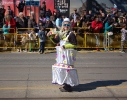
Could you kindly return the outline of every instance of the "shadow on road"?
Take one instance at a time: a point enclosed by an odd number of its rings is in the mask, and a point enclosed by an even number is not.
[[[99,87],[103,87],[110,86],[120,85],[122,83],[127,81],[127,80],[109,80],[105,81],[98,81],[84,84],[79,84],[79,85],[74,87],[73,90],[74,91],[80,92],[84,91],[93,90]]]

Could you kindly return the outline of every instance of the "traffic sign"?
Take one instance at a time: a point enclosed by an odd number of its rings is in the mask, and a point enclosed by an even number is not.
[[[39,6],[40,5],[40,1],[26,1],[26,5],[28,6],[32,5],[35,6]]]

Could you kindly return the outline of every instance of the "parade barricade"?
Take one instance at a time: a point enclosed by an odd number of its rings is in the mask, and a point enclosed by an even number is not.
[[[18,32],[19,28],[18,28],[15,34],[11,33],[9,33],[11,34],[7,36],[11,39],[8,41],[8,45],[4,45],[6,44],[5,37],[1,31],[0,36],[0,49],[1,47],[0,51],[5,49],[8,48],[13,48],[13,50],[22,49],[26,49],[30,51],[33,49],[39,49],[40,41],[39,43],[39,39],[40,38],[36,37],[36,40],[33,40],[27,39],[28,35],[27,32],[28,32],[34,28],[20,28],[20,33]],[[75,34],[76,34],[77,42],[77,48],[82,48],[84,49],[89,48],[93,48],[93,49],[97,47],[97,43],[98,45],[98,48],[104,48],[103,45],[104,36],[103,33],[91,33],[85,32],[81,34],[78,34],[77,32],[78,28],[77,26],[74,30]],[[109,48],[120,49],[121,45],[121,33],[114,33],[112,37],[112,43],[110,43],[109,38],[108,34],[107,36],[107,44],[106,48]],[[56,44],[52,43],[52,41],[50,41],[49,37],[46,37],[46,39],[45,48],[48,49],[52,48],[55,49]],[[47,33],[51,30],[53,29],[50,28],[46,28]],[[22,29],[26,31],[21,32]],[[127,45],[125,45],[125,48],[127,48]],[[24,42],[22,41],[23,39],[24,37]],[[0,30],[2,31],[2,27]],[[98,39],[98,43],[97,42]]]
[[[4,29],[0,28],[0,51],[7,50],[15,50],[15,37],[16,33],[12,33],[5,34],[4,35],[3,30]],[[15,28],[11,28],[8,30],[14,30],[14,32],[15,32]]]

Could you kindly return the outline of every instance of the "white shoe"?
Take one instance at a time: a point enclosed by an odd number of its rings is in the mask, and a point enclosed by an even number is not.
[[[125,51],[120,51],[121,53],[125,53]]]

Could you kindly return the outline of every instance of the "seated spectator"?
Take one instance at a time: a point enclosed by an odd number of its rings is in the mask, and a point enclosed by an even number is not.
[[[25,32],[25,34],[27,30],[25,28],[27,28],[28,24],[28,22],[26,18],[24,16],[22,12],[20,12],[18,17],[16,18],[16,22],[17,28],[23,28],[25,29],[18,29],[18,32],[21,33]]]

